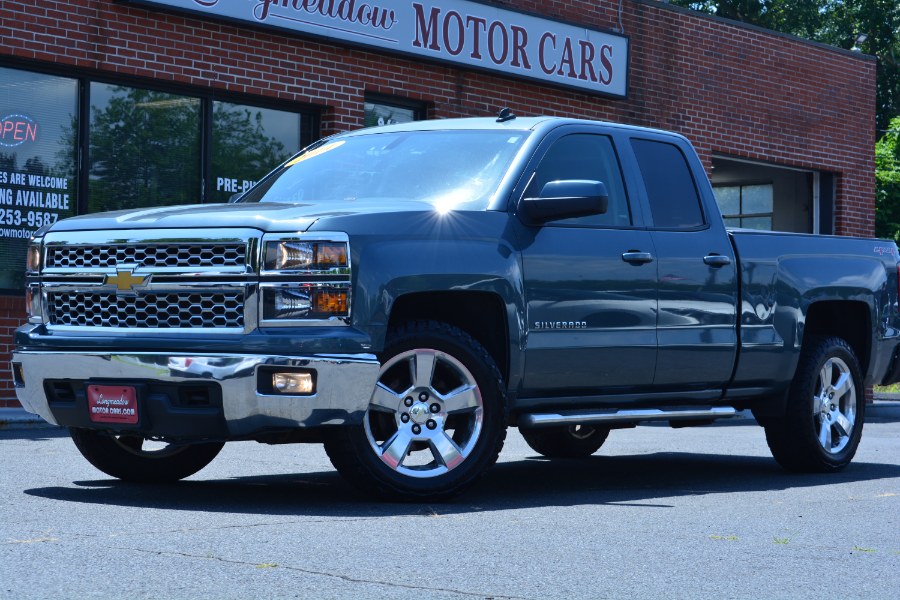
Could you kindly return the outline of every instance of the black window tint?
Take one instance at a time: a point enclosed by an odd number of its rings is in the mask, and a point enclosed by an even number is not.
[[[632,146],[636,156],[647,193],[654,227],[665,228],[691,228],[703,225],[704,221],[698,193],[686,159],[680,149],[673,144],[639,139],[632,139]]]
[[[607,136],[586,134],[573,134],[561,138],[554,143],[542,159],[525,194],[526,197],[537,197],[545,184],[551,181],[576,179],[601,181],[605,184],[609,197],[609,208],[605,214],[566,220],[556,221],[555,224],[591,226],[626,226],[631,224],[629,208],[618,160],[610,140]]]

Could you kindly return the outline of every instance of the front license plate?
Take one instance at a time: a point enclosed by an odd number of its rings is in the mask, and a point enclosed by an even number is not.
[[[132,424],[138,424],[138,405],[136,388],[128,386],[87,385],[89,416],[91,421],[101,423]]]

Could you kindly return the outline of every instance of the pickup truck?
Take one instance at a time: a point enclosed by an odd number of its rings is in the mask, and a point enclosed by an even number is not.
[[[726,229],[701,162],[684,136],[649,129],[564,118],[520,118],[504,112],[500,118],[425,121],[343,133],[313,143],[231,203],[110,212],[65,219],[37,232],[28,249],[26,293],[29,322],[17,330],[11,372],[23,407],[69,430],[79,452],[105,474],[131,481],[158,482],[182,479],[205,467],[228,441],[323,443],[335,468],[356,486],[383,497],[403,500],[444,499],[470,486],[496,461],[510,426],[517,426],[531,448],[546,457],[585,458],[599,449],[611,430],[657,420],[676,426],[701,425],[751,409],[776,461],[791,471],[833,472],[850,464],[860,442],[866,408],[866,386],[900,380],[897,247],[889,241]]]

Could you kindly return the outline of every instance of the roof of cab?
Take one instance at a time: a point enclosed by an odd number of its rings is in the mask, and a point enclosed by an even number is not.
[[[501,122],[495,117],[438,119],[423,120],[400,124],[364,128],[337,134],[335,137],[343,137],[384,133],[422,131],[459,130],[490,130],[525,131],[543,129],[548,129],[567,124],[588,124],[601,125],[605,127],[635,131],[643,131],[682,137],[678,134],[673,132],[622,124],[564,117],[542,116],[533,117],[517,117]]]

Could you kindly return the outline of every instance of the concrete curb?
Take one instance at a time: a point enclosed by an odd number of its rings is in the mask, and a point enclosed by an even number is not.
[[[879,399],[873,403],[868,405],[866,409],[866,423],[887,423],[900,421],[900,401],[886,401]]]
[[[23,409],[11,408],[0,408],[0,430],[5,429],[53,428],[58,427],[48,423],[37,415],[28,412]]]

